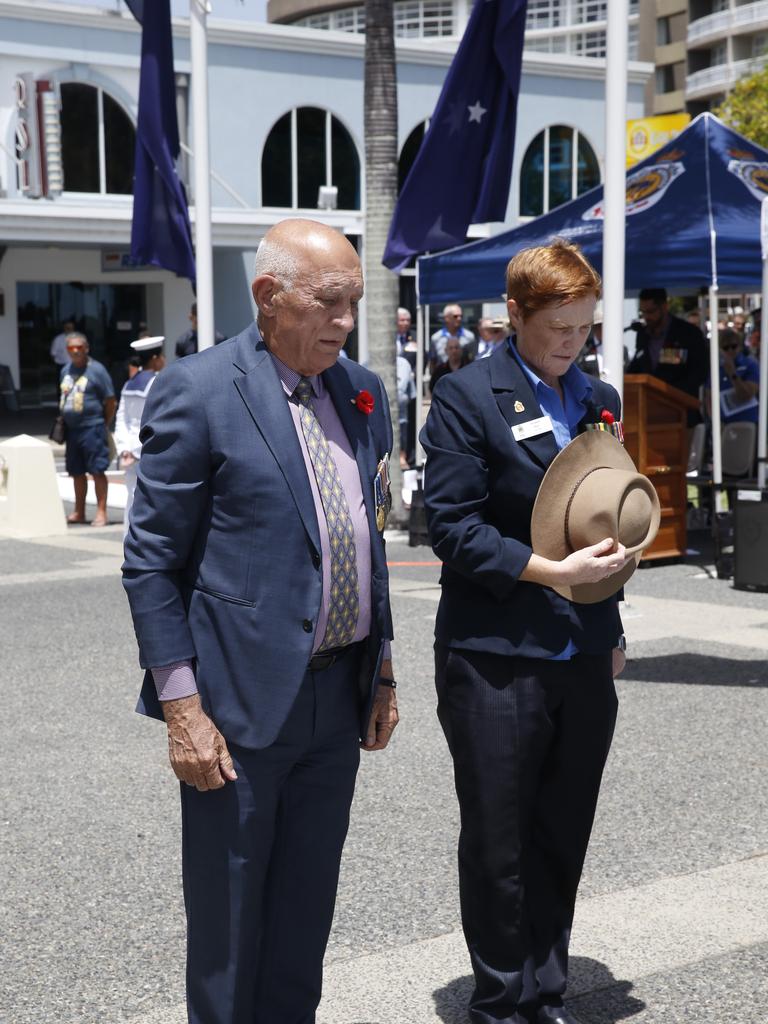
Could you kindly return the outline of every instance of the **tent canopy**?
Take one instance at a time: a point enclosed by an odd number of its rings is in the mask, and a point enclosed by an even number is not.
[[[727,127],[710,113],[702,114],[668,144],[627,173],[626,291],[635,291],[648,286],[695,290],[717,284],[721,290],[760,291],[762,278],[760,234],[760,203],[768,193],[768,152]],[[505,269],[510,258],[523,248],[544,244],[559,236],[579,244],[598,271],[602,271],[603,187],[599,187],[516,229],[435,255],[422,257],[417,261],[419,302],[425,304],[462,300],[501,299],[505,290]]]

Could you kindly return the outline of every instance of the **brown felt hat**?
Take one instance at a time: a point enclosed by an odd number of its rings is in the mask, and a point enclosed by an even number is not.
[[[576,550],[598,543],[609,536],[621,542],[633,557],[623,569],[600,582],[552,588],[572,602],[588,604],[600,601],[618,592],[631,576],[639,563],[643,550],[653,542],[659,528],[660,508],[657,494],[650,480],[638,472],[632,460],[620,442],[608,431],[587,431],[576,438],[560,451],[547,470],[536,497],[531,520],[532,547],[535,553],[552,560],[560,561]]]

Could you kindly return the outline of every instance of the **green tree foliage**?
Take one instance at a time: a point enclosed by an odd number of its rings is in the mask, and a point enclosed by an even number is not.
[[[729,126],[756,144],[764,148],[768,148],[768,65],[760,70],[739,80],[725,101],[713,112]]]

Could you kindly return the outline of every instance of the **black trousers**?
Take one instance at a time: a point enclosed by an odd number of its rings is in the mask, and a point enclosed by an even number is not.
[[[566,987],[569,939],[577,890],[590,835],[602,774],[614,729],[617,707],[610,652],[597,656],[579,655],[568,661],[526,659],[436,646],[438,713],[452,756],[461,815],[459,870],[462,923],[477,984],[469,1006],[472,1024],[525,1024],[540,1005],[559,1005]]]
[[[322,963],[333,915],[340,863],[359,760],[359,653],[353,652],[322,672],[307,672],[292,710],[275,743],[260,751],[229,745],[238,779],[213,792],[200,792],[182,783],[182,859],[187,925],[187,999],[189,1024],[313,1024],[321,993]]]

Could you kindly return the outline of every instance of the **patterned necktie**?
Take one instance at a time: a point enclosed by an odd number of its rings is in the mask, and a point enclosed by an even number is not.
[[[336,463],[330,450],[327,439],[311,405],[312,385],[308,378],[302,377],[294,391],[299,403],[300,420],[326,518],[330,544],[330,587],[328,620],[324,637],[318,651],[350,644],[354,637],[359,613],[359,595],[354,530],[347,500]]]

